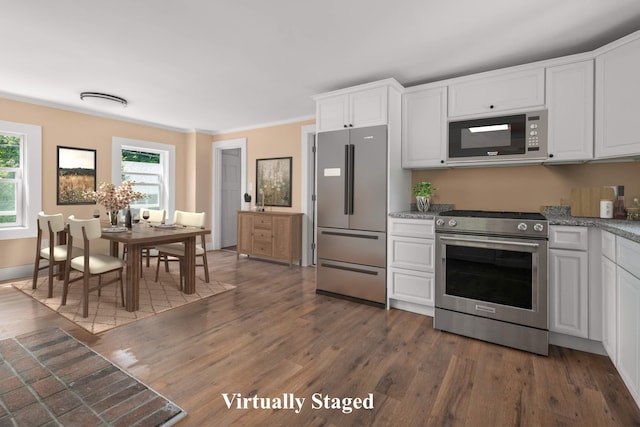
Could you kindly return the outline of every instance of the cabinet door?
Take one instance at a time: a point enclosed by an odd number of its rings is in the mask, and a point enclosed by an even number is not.
[[[329,131],[330,130],[342,129],[349,120],[349,99],[348,95],[339,95],[317,101],[317,132]]]
[[[612,50],[599,55],[596,59],[596,93],[595,158],[601,158],[639,155],[640,151],[640,134],[637,130],[638,112],[638,99],[640,99],[640,85],[637,80],[640,75],[640,38],[628,42]]]
[[[619,266],[617,269],[618,307],[617,368],[622,378],[637,402],[640,395],[640,309],[640,280]]]
[[[548,251],[550,256],[549,269],[549,282],[550,327],[552,331],[580,337],[588,338],[588,259],[587,252],[556,249],[552,249]]]
[[[433,273],[429,273],[395,268],[389,268],[389,298],[420,304],[432,308],[435,304],[434,277]]]
[[[521,108],[540,107],[544,105],[545,86],[544,77],[544,68],[530,70],[502,73],[488,77],[484,76],[455,83],[449,86],[448,104],[450,117],[478,114],[483,114]]]
[[[237,241],[238,249],[238,253],[252,253],[253,229],[253,215],[249,213],[239,213],[238,216],[237,226],[238,228],[238,243]]]
[[[390,238],[389,251],[389,266],[393,267],[419,271],[434,272],[434,267],[435,250],[434,240],[430,239],[425,239],[393,236]]]
[[[442,87],[407,93],[403,95],[402,128],[402,168],[445,167],[447,139],[446,101],[447,97],[446,87]]]
[[[548,148],[549,158],[548,163],[559,162],[589,160],[593,158],[593,105],[594,66],[592,60],[571,64],[547,68],[546,73],[546,101],[548,109]]]
[[[387,124],[387,86],[358,91],[350,94],[349,107],[349,119],[347,125],[349,127],[363,127]]]
[[[273,216],[273,257],[283,259],[289,259],[291,255],[291,230],[292,230],[290,217],[283,217]]]
[[[616,353],[617,347],[617,297],[616,274],[616,266],[613,261],[603,256],[601,259],[601,268],[603,291],[603,345],[614,365],[617,365]]]

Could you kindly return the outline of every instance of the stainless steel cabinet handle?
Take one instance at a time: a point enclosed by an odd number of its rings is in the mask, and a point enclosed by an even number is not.
[[[336,265],[325,263],[321,263],[321,267],[336,269],[354,272],[363,274],[374,275],[378,275],[378,272],[369,270],[355,268]]]
[[[379,236],[375,235],[354,234],[352,233],[333,232],[329,231],[321,231],[321,234],[326,235],[338,236],[345,237],[353,237],[358,238],[371,239],[375,240],[379,239]]]

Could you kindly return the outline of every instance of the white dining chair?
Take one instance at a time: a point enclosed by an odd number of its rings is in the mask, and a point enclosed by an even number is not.
[[[39,270],[48,269],[48,298],[53,298],[53,289],[54,267],[58,268],[57,273],[62,280],[67,256],[67,245],[60,240],[61,233],[63,233],[65,228],[64,220],[62,214],[46,214],[42,211],[38,213],[37,224],[37,232],[36,255],[34,266],[33,280],[32,289],[36,289]],[[82,251],[80,248],[72,247],[72,257],[81,255]],[[42,249],[43,236],[47,236],[48,240],[48,245]],[[40,267],[40,260],[47,260],[47,266]]]
[[[125,305],[124,297],[123,274],[125,262],[117,257],[104,254],[91,254],[90,246],[92,241],[100,239],[102,232],[100,222],[98,218],[80,220],[71,215],[68,219],[69,223],[69,235],[67,243],[67,261],[65,267],[65,278],[61,305],[66,305],[68,292],[69,284],[79,280],[83,280],[82,300],[83,304],[83,317],[88,317],[88,300],[89,292],[97,290],[99,296],[101,288],[119,280],[122,305]],[[74,257],[72,251],[74,239],[83,241],[83,250],[82,255]],[[116,272],[116,277],[108,282],[102,283],[102,275],[110,272]],[[90,277],[98,275],[98,282],[96,286],[90,287]],[[81,276],[70,279],[70,273],[71,269],[81,272]]]
[[[178,242],[157,246],[158,254],[158,261],[156,271],[155,281],[158,282],[160,263],[165,262],[165,270],[169,273],[168,261],[180,261],[180,290],[183,290],[184,264],[185,248],[184,243]],[[174,216],[174,224],[178,226],[204,228],[206,224],[206,215],[204,212],[198,213],[188,212],[176,210]],[[206,252],[206,243],[205,236],[201,234],[201,240],[200,245],[196,244],[196,257],[202,258],[202,264],[196,263],[196,266],[204,267],[205,280],[208,284],[210,282]]]

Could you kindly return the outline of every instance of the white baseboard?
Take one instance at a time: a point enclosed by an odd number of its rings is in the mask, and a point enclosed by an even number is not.
[[[31,265],[26,265],[14,267],[9,267],[0,269],[0,281],[5,281],[9,280],[22,279],[32,277],[34,268],[33,264],[29,264]]]

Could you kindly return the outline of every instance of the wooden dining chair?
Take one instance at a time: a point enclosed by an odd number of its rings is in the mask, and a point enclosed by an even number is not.
[[[83,308],[83,317],[88,317],[88,302],[89,292],[97,290],[99,296],[101,288],[116,281],[120,281],[120,290],[122,305],[125,305],[124,297],[123,274],[125,262],[117,257],[101,254],[91,254],[90,248],[91,242],[101,237],[101,227],[99,219],[78,220],[71,215],[68,219],[69,223],[69,236],[67,240],[67,261],[65,267],[65,278],[61,305],[66,305],[69,284],[79,280],[83,280],[83,290],[82,294]],[[83,240],[84,247],[82,255],[74,257],[71,250],[74,240]],[[116,272],[116,277],[104,283],[102,281],[102,275],[110,272]],[[90,277],[98,275],[98,282],[96,286],[90,287]],[[81,272],[80,276],[70,280],[70,273],[71,269]]]
[[[32,289],[36,289],[39,270],[48,269],[48,298],[53,298],[53,289],[54,267],[57,267],[57,273],[59,280],[63,279],[65,264],[67,257],[67,245],[62,241],[61,237],[64,232],[65,226],[62,214],[51,214],[47,215],[42,211],[38,213],[37,224],[37,232],[36,255],[34,266],[33,280]],[[81,248],[72,247],[72,256],[78,256],[82,254]],[[48,245],[42,249],[43,236],[48,236]],[[46,266],[40,267],[40,261],[44,259],[48,261]]]
[[[169,273],[168,261],[180,261],[180,290],[183,290],[184,264],[185,248],[184,243],[178,242],[157,246],[158,254],[158,261],[156,271],[155,281],[158,282],[160,263],[165,262],[165,270]],[[174,222],[176,226],[205,228],[206,222],[206,216],[205,212],[199,213],[188,212],[176,210],[174,216]],[[196,266],[204,267],[205,279],[206,283],[210,282],[209,275],[206,248],[206,243],[205,236],[201,234],[201,240],[200,245],[196,245],[196,257],[202,257],[202,264],[196,263]]]

